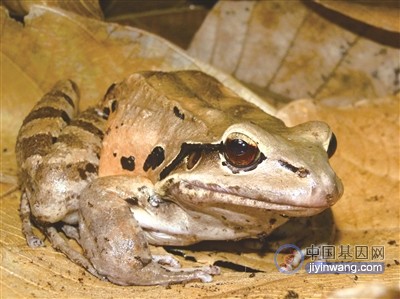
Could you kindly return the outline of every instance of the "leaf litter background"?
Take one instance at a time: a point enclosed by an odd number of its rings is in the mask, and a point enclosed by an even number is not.
[[[68,6],[62,1],[37,1],[51,6],[35,6],[33,1],[3,1],[14,16],[29,13],[22,23],[10,18],[6,9],[1,7],[1,281],[1,297],[161,297],[185,298],[189,297],[315,297],[340,296],[334,292],[344,288],[370,286],[372,282],[378,282],[389,288],[398,287],[400,279],[399,228],[399,119],[400,61],[399,9],[393,1],[343,2],[322,0],[313,2],[294,1],[222,1],[213,7],[178,1],[150,1],[127,8],[127,2],[107,1],[101,10],[96,1],[76,1]],[[183,251],[196,259],[199,263],[182,262],[190,266],[221,260],[265,271],[253,274],[226,269],[209,284],[193,283],[168,287],[121,287],[97,280],[50,247],[34,250],[28,248],[21,234],[18,213],[19,193],[16,189],[16,170],[14,152],[15,138],[23,118],[36,101],[60,78],[73,78],[81,87],[81,108],[86,107],[96,102],[112,82],[120,80],[132,72],[143,70],[171,70],[198,68],[217,77],[236,92],[292,125],[312,119],[320,119],[330,124],[339,140],[338,152],[330,161],[345,185],[345,195],[332,209],[334,215],[325,214],[315,218],[306,226],[301,221],[289,230],[307,242],[317,239],[337,245],[385,245],[385,270],[384,275],[335,275],[313,276],[301,272],[288,276],[279,274],[272,263],[272,254],[242,253],[219,251]],[[141,30],[102,21],[104,17],[109,21],[132,25],[159,34],[188,49],[189,54],[159,37]],[[332,219],[336,224],[335,234],[330,233]],[[242,85],[226,74],[231,75],[241,81]]]

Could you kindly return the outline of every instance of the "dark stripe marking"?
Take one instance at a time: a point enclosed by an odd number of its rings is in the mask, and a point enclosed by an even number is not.
[[[102,114],[103,119],[108,120],[110,113],[110,109],[108,107],[104,107],[103,110],[103,116]]]
[[[99,168],[95,165],[91,163],[87,163],[85,166],[85,168],[78,168],[79,175],[81,179],[86,180],[87,178],[87,174],[93,173],[97,173],[98,169]]]
[[[278,160],[279,164],[285,168],[296,174],[301,178],[305,178],[306,177],[310,174],[309,170],[308,170],[303,167],[297,167],[283,160]]]
[[[168,176],[175,168],[181,164],[181,163],[185,158],[187,156],[194,152],[201,152],[199,153],[206,152],[212,152],[216,151],[221,152],[223,149],[223,142],[216,144],[190,144],[184,143],[181,145],[181,149],[180,151],[173,161],[162,170],[160,174],[160,180],[161,180]]]
[[[190,170],[195,166],[200,159],[202,155],[202,152],[200,151],[194,151],[196,152],[192,152],[188,157],[187,162],[187,169]]]
[[[91,123],[80,119],[78,119],[72,121],[71,126],[79,127],[80,128],[86,131],[91,133],[101,139],[103,139],[104,135],[103,131],[101,130]]]
[[[92,124],[96,126],[100,126],[105,123],[103,119],[103,115],[102,112],[95,108],[90,108],[81,113],[77,119],[92,123]]]
[[[138,199],[135,197],[128,197],[130,198],[126,198],[125,201],[130,205],[134,206],[138,204]]]
[[[156,146],[148,156],[145,161],[143,166],[143,170],[146,171],[147,171],[151,168],[153,170],[157,168],[158,166],[162,164],[165,159],[164,149],[160,146]]]
[[[174,106],[173,111],[175,115],[176,116],[181,119],[184,120],[185,118],[185,114],[180,111],[178,107]]]
[[[48,153],[50,148],[53,143],[53,136],[50,134],[37,134],[26,138],[20,139],[19,144],[19,148],[21,149],[22,155],[22,159],[23,161],[30,157],[30,156],[37,155],[44,156]]]
[[[56,109],[52,107],[46,106],[48,107],[43,107],[33,111],[24,119],[23,124],[24,125],[25,125],[30,122],[37,119],[48,118],[60,118],[67,124],[71,123],[70,122],[70,118],[66,112],[62,110]]]
[[[68,79],[69,83],[70,82],[73,89],[75,93],[79,98],[80,94],[80,93],[78,85],[72,80]]]
[[[115,112],[115,110],[116,110],[118,106],[118,103],[115,99],[113,102],[112,100],[111,107],[111,112]]]
[[[58,90],[54,92],[49,95],[52,95],[56,97],[60,97],[64,99],[72,108],[75,108],[75,105],[72,99],[65,93],[59,90]]]
[[[121,165],[124,170],[133,171],[135,168],[135,158],[132,156],[126,157],[122,156],[120,160]]]

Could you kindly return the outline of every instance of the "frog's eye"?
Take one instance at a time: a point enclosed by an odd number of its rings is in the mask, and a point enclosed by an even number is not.
[[[231,133],[226,139],[224,143],[224,154],[225,158],[229,164],[237,168],[245,168],[254,165],[259,159],[260,155],[260,151],[257,146],[255,142],[245,135],[240,133]]]
[[[332,131],[332,133],[327,150],[328,158],[331,158],[334,154],[336,150],[337,146],[337,140],[335,135]]]

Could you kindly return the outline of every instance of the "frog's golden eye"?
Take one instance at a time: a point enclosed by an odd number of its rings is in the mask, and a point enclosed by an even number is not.
[[[258,162],[260,155],[260,151],[256,143],[244,134],[236,133],[231,133],[227,138],[224,143],[224,154],[225,158],[230,165],[239,168],[246,168],[251,166]]]

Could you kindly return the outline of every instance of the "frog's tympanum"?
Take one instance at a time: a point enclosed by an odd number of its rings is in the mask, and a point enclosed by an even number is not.
[[[329,127],[323,122],[309,122],[289,128],[281,121],[242,99],[215,79],[199,71],[145,72],[133,74],[121,83],[112,85],[99,105],[78,114],[78,88],[71,80],[61,81],[39,101],[24,121],[18,136],[16,151],[19,166],[22,192],[20,213],[27,242],[32,247],[42,246],[43,242],[32,231],[33,224],[42,230],[53,246],[96,276],[121,285],[151,285],[177,283],[195,280],[210,281],[220,270],[214,266],[191,269],[181,269],[178,262],[170,256],[156,256],[151,254],[148,245],[188,245],[204,240],[235,240],[265,236],[292,217],[314,215],[333,205],[340,197],[343,191],[342,184],[327,161],[335,150],[336,140]],[[72,248],[61,234],[60,229],[70,238],[75,238],[83,250],[82,254]]]

